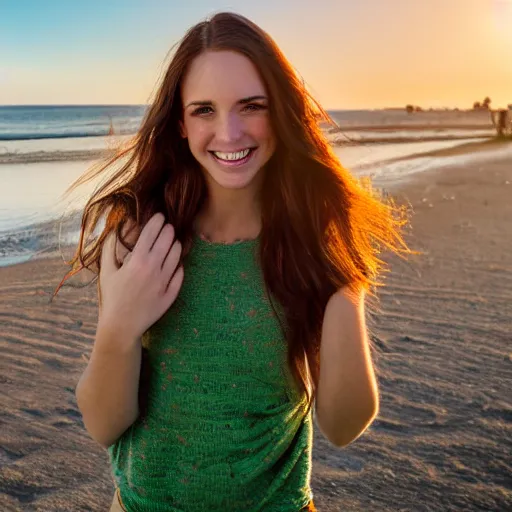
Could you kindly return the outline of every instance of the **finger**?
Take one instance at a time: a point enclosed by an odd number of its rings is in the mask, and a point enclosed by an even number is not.
[[[165,217],[162,213],[154,214],[144,227],[141,232],[133,251],[135,254],[141,252],[145,254],[149,253],[163,226],[165,221]]]
[[[172,277],[178,265],[181,256],[182,248],[180,241],[175,241],[163,263],[162,268],[162,282],[168,284]]]
[[[140,230],[135,222],[132,218],[128,218],[125,223],[121,230],[121,236],[127,244],[134,247],[140,235]],[[118,261],[122,264],[126,261],[128,256],[131,254],[131,250],[123,244],[122,238],[118,238],[116,242],[116,256]]]
[[[174,275],[169,283],[167,290],[165,294],[165,297],[171,305],[176,299],[182,286],[184,278],[184,271],[183,266],[179,266]]]
[[[125,260],[127,256],[130,252],[128,248],[124,246],[120,240],[116,238],[115,246],[116,246],[115,251],[116,259],[122,264]]]
[[[115,231],[111,231],[104,240],[101,250],[100,263],[100,274],[109,274],[117,270],[118,268],[115,258],[115,247],[117,238]]]
[[[173,244],[175,232],[173,226],[169,224],[165,224],[157,238],[153,247],[151,251],[151,258],[159,264],[161,268]]]
[[[129,262],[133,252],[129,251],[128,252],[121,262],[121,266],[123,266],[127,264]]]

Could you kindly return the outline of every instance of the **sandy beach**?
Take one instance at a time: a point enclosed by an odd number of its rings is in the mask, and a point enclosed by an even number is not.
[[[409,202],[414,210],[407,239],[411,247],[423,253],[404,261],[388,257],[392,270],[379,294],[380,302],[369,322],[381,392],[380,416],[362,437],[343,450],[330,445],[315,426],[312,478],[315,501],[320,512],[361,511],[504,511],[512,508],[512,400],[510,396],[512,373],[512,162],[498,157],[490,161],[443,168],[413,175],[386,189],[400,202]],[[0,507],[2,511],[108,511],[114,489],[105,452],[87,436],[76,403],[73,389],[84,367],[94,339],[97,306],[95,285],[85,286],[92,276],[76,278],[49,304],[49,296],[66,271],[62,259],[48,258],[0,268],[0,341],[2,348],[0,380],[3,389],[0,411]]]

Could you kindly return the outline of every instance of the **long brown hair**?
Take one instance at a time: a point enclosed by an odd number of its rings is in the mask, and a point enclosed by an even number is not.
[[[285,313],[289,363],[294,377],[312,405],[319,379],[319,354],[324,310],[331,295],[344,286],[369,288],[380,285],[377,279],[385,263],[378,256],[385,247],[397,253],[409,252],[400,232],[406,221],[403,209],[396,207],[390,199],[386,201],[352,177],[339,162],[319,125],[319,121],[332,122],[327,114],[308,92],[304,84],[271,37],[248,19],[234,13],[220,13],[188,30],[178,46],[138,132],[129,146],[75,182],[72,188],[92,179],[121,162],[121,168],[88,200],[83,213],[79,245],[70,263],[72,267],[61,282],[54,295],[66,280],[85,267],[99,273],[102,242],[113,229],[127,247],[121,232],[127,219],[132,218],[141,229],[155,212],[163,212],[173,227],[187,254],[193,237],[193,223],[208,194],[204,176],[179,131],[182,108],[180,93],[181,82],[192,60],[204,51],[235,51],[247,57],[255,64],[268,91],[271,123],[277,138],[277,148],[267,165],[261,194],[262,208],[262,229],[260,237],[260,261],[269,296],[278,301]],[[104,215],[106,223],[100,235],[89,243],[84,244]]]

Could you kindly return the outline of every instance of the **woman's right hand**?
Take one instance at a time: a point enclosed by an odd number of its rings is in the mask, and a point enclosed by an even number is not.
[[[157,213],[149,220],[140,233],[132,252],[126,251],[120,267],[116,263],[117,236],[115,232],[110,233],[105,240],[102,248],[99,279],[101,299],[99,317],[99,323],[103,327],[116,332],[120,336],[137,339],[166,312],[176,299],[181,288],[184,276],[183,266],[178,266],[181,254],[181,243],[176,240],[173,227],[165,222],[164,214]]]

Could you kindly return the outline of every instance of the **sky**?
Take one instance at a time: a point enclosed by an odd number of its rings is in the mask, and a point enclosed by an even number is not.
[[[254,0],[44,0],[0,0],[0,105],[89,104],[148,104],[167,62],[171,47],[178,42],[188,28],[215,12],[227,10],[243,14],[258,24],[272,36],[323,106],[328,109],[351,109],[400,107],[409,104],[430,108],[468,108],[490,95],[493,107],[504,107],[512,102],[512,0]]]

